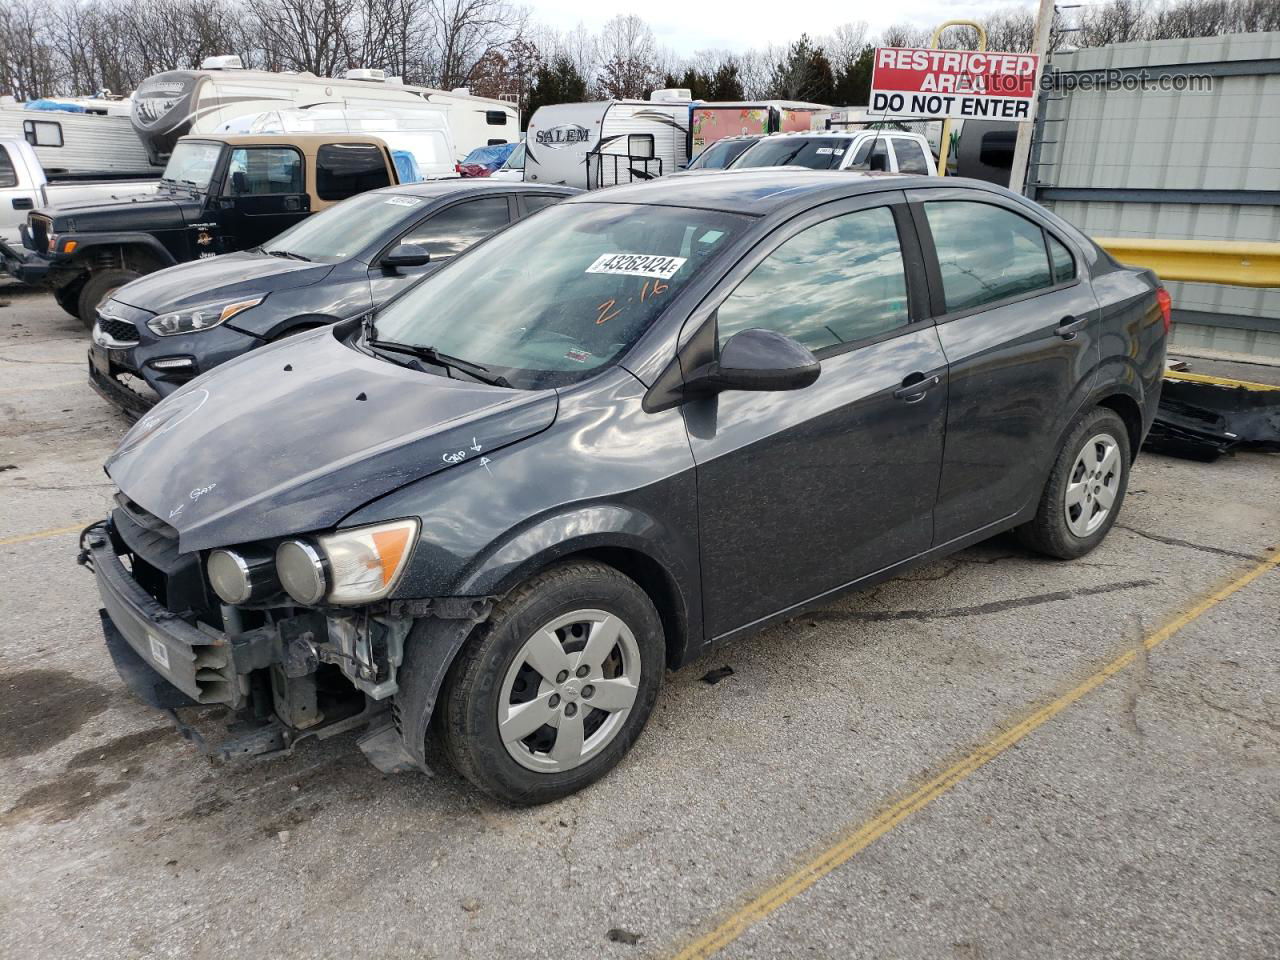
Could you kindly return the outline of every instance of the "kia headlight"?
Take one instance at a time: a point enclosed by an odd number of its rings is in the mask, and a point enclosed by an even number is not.
[[[266,294],[261,296],[218,301],[159,315],[149,320],[147,324],[151,331],[158,336],[169,336],[202,331],[219,325],[240,313],[258,305],[266,299]]]
[[[276,572],[285,591],[301,605],[314,605],[323,602],[342,605],[362,604],[382,599],[392,592],[405,568],[419,529],[419,520],[410,519],[340,531],[332,534],[286,540],[276,550]]]

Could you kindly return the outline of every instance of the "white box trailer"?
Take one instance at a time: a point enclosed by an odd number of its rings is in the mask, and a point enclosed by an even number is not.
[[[127,116],[81,113],[56,110],[29,110],[18,104],[0,104],[0,139],[22,139],[32,147],[49,181],[80,179],[159,177],[164,164],[153,164],[144,146],[139,140]]]
[[[243,116],[275,111],[323,106],[350,111],[391,107],[411,110],[415,107],[445,111],[453,141],[455,164],[476,147],[519,141],[519,111],[511,102],[471,95],[463,88],[447,91],[404,84],[380,70],[349,70],[340,78],[322,78],[308,72],[282,73],[241,69],[237,57],[208,58],[199,70],[162,72],[143,81],[133,95],[132,124],[138,135],[156,161],[167,157],[179,136],[215,132],[220,126]]]
[[[525,181],[571,186],[588,189],[654,178],[677,171],[689,163],[689,101],[687,91],[656,91],[649,100],[611,100],[539,107],[530,120],[525,143]]]

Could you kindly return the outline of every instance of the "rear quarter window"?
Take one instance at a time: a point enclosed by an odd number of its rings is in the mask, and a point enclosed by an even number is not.
[[[366,191],[391,185],[382,150],[373,144],[332,144],[319,147],[316,158],[316,191],[320,199],[330,201],[342,200]]]

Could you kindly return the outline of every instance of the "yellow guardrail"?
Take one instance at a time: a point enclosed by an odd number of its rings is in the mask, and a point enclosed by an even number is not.
[[[1122,263],[1150,268],[1163,280],[1222,284],[1263,288],[1280,288],[1280,242],[1231,242],[1095,237],[1095,241]]]
[[[1188,371],[1166,370],[1164,375],[1165,379],[1207,384],[1256,392],[1263,392],[1280,391],[1280,386],[1249,381],[1238,380],[1193,373]]]

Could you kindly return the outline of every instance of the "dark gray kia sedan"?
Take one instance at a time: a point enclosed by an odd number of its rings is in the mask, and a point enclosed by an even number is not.
[[[518,219],[580,191],[572,188],[470,180],[449,180],[395,186],[360,194],[295,224],[260,248],[180,264],[139,278],[120,288],[98,309],[89,356],[90,384],[104,397],[135,417],[202,372],[263,344],[363,313],[386,303],[457,254]]]
[[[119,491],[111,516],[84,532],[82,557],[96,572],[107,644],[129,687],[160,708],[224,703],[238,719],[223,741],[204,746],[224,758],[291,749],[300,739],[362,727],[360,745],[380,770],[426,769],[429,733],[460,772],[482,789],[512,804],[545,802],[584,787],[618,763],[646,725],[664,675],[713,647],[1008,529],[1051,557],[1076,558],[1098,545],[1122,508],[1130,466],[1156,409],[1169,323],[1169,300],[1150,272],[1121,266],[1073,227],[1025,199],[983,182],[850,173],[750,171],[665,180],[578,195],[504,231],[455,260],[368,320],[340,323],[255,350],[182,387],[134,425],[106,466]]]

